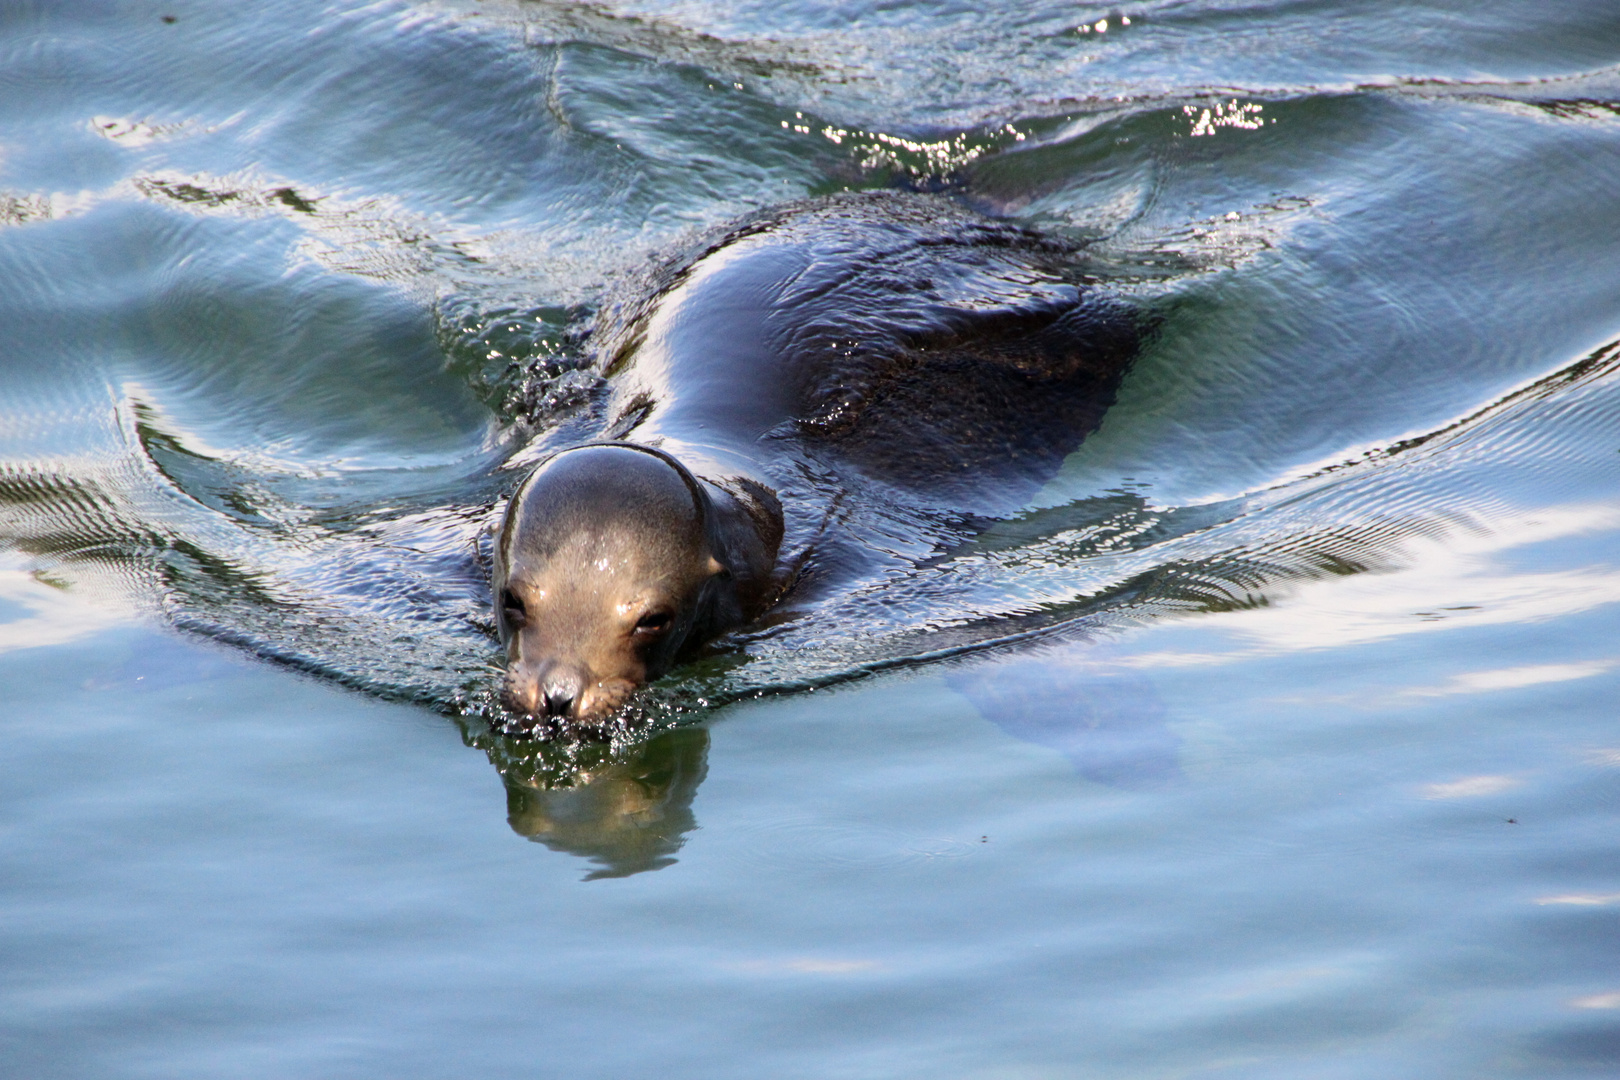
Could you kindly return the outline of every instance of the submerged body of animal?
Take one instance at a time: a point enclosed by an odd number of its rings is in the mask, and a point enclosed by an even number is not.
[[[613,713],[636,687],[658,677],[720,635],[756,620],[785,599],[808,601],[846,581],[918,562],[970,523],[1014,512],[1099,422],[1139,344],[1136,315],[1087,276],[1082,245],[976,214],[939,198],[887,193],[817,199],[757,215],[662,265],[603,306],[589,340],[605,386],[597,431],[543,458],[509,499],[497,539],[492,582],[497,626],[509,660],[503,698],[519,713],[589,724]],[[875,539],[850,526],[850,508],[862,502],[896,510],[905,537]]]

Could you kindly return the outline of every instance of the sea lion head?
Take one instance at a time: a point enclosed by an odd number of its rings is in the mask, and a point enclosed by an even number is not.
[[[647,447],[608,443],[571,448],[542,461],[509,501],[498,538],[493,579],[497,626],[509,660],[503,696],[509,707],[525,713],[586,723],[600,720],[620,706],[636,687],[665,673],[684,651],[702,644],[711,634],[721,610],[736,603],[728,594],[731,574],[716,555],[710,499],[702,484],[672,457]]]

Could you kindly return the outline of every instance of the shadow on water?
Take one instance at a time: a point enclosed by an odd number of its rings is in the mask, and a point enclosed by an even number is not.
[[[1110,673],[1080,667],[1074,650],[1045,648],[1025,654],[955,668],[946,675],[948,685],[973,703],[983,716],[1014,738],[1060,751],[1080,775],[1098,783],[1129,790],[1151,790],[1172,785],[1182,777],[1178,756],[1181,740],[1166,724],[1167,710],[1150,680],[1136,672]]]

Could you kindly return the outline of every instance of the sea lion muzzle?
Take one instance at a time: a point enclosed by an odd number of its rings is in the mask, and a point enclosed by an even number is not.
[[[520,662],[509,667],[505,688],[506,704],[517,711],[537,716],[574,719],[577,709],[588,702],[586,691],[591,682],[589,673],[577,667],[555,661],[542,667]]]

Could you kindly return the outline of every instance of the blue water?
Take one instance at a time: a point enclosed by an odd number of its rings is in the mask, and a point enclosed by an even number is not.
[[[1607,3],[769,4],[271,3],[235,8],[186,3],[0,5],[0,1073],[24,1077],[621,1077],[1613,1077],[1620,1059],[1620,18]],[[693,231],[805,194],[903,185],[1090,243],[1099,276],[1158,320],[1112,411],[1024,513],[902,575],[727,648],[655,689],[656,725],[603,746],[540,744],[493,733],[481,715],[494,659],[476,558],[482,530],[534,448],[562,439],[591,387],[576,334],[605,293]]]

